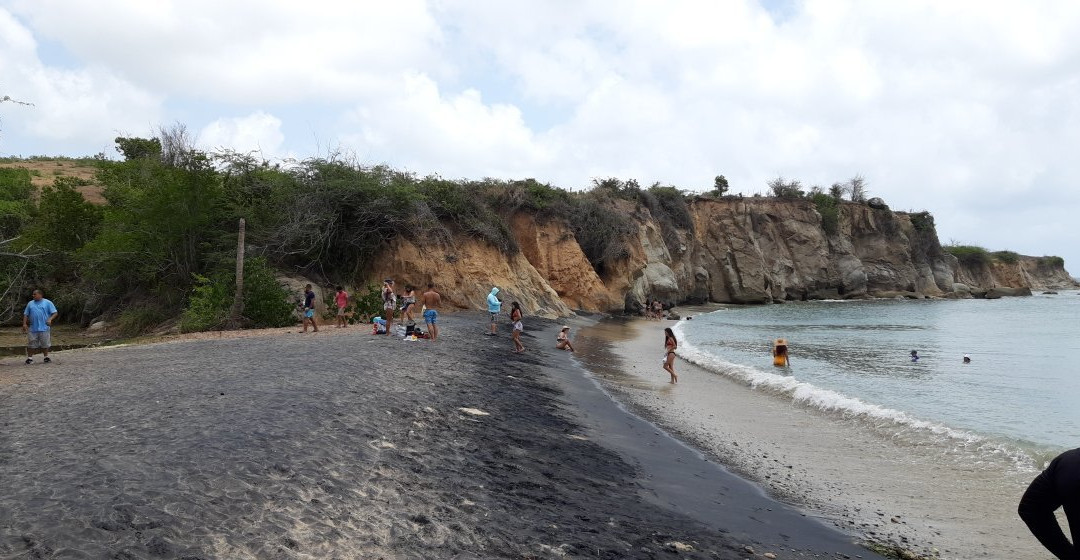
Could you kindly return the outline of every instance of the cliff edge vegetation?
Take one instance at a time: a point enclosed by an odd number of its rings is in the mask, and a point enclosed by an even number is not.
[[[33,287],[41,287],[64,311],[65,320],[85,325],[108,318],[131,335],[183,317],[187,329],[221,328],[233,299],[238,221],[247,222],[243,324],[259,327],[290,323],[296,284],[311,281],[322,288],[342,284],[364,295],[381,277],[395,277],[399,286],[435,284],[450,307],[478,308],[492,285],[536,315],[557,316],[574,311],[636,311],[644,301],[764,303],[791,300],[864,297],[993,297],[1075,285],[1058,257],[1033,257],[941,246],[929,212],[894,212],[878,199],[866,199],[865,182],[859,177],[823,190],[779,178],[769,184],[769,196],[730,196],[722,175],[708,194],[692,194],[670,185],[641,186],[634,180],[600,179],[581,191],[569,191],[533,180],[451,180],[436,175],[420,177],[383,166],[366,166],[338,157],[273,163],[235,152],[208,154],[193,148],[184,128],[177,127],[154,138],[116,138],[121,160],[98,157],[74,160],[38,158],[0,160],[0,300],[10,319]],[[280,285],[282,277],[292,278],[289,290]]]

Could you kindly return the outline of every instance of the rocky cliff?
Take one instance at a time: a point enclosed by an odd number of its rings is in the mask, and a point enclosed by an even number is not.
[[[816,206],[807,200],[732,197],[717,199],[700,197],[687,204],[690,223],[678,228],[631,201],[613,202],[632,223],[631,232],[617,240],[624,249],[620,258],[596,271],[577,242],[572,223],[519,211],[508,219],[519,250],[510,255],[477,240],[457,234],[450,242],[432,246],[399,239],[379,262],[382,273],[419,286],[433,281],[452,307],[480,309],[491,286],[501,287],[505,301],[517,300],[532,314],[551,316],[567,315],[571,310],[606,311],[636,309],[648,298],[672,303],[695,302],[763,303],[790,300],[866,297],[977,297],[994,288],[1043,289],[1077,287],[1058,259],[1022,257],[1011,263],[987,262],[977,266],[963,265],[941,248],[930,214],[912,214],[851,203],[840,204],[835,225],[828,233]],[[1024,292],[999,290],[1007,295]]]

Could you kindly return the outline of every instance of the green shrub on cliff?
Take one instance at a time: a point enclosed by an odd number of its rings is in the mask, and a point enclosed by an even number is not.
[[[1010,264],[1018,263],[1020,255],[1012,251],[1005,250],[1001,251],[996,251],[990,254],[995,261]]]
[[[1044,256],[1038,258],[1037,261],[1038,266],[1047,267],[1059,268],[1063,268],[1065,263],[1063,258],[1059,256]]]
[[[806,194],[801,187],[801,182],[797,180],[787,181],[781,176],[768,182],[767,185],[772,196],[783,199],[794,199],[803,198]]]
[[[811,195],[811,199],[821,217],[821,225],[823,230],[830,235],[837,233],[839,224],[840,204],[839,200],[830,195],[823,192],[815,192]]]
[[[961,245],[950,245],[942,248],[948,253],[956,257],[961,264],[968,266],[980,266],[989,264],[991,259],[989,252],[985,249],[979,246]]]

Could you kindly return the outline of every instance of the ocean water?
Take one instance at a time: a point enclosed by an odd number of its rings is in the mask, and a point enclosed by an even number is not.
[[[800,302],[775,305],[726,307],[682,321],[674,328],[680,340],[680,356],[716,374],[730,377],[789,402],[864,423],[869,427],[914,444],[941,444],[1011,460],[1020,470],[1037,470],[1058,452],[1080,445],[1080,292],[1071,291],[1058,294],[994,300],[896,300]],[[786,337],[790,350],[790,367],[773,367],[770,354],[773,339]],[[919,362],[911,362],[910,350],[918,350]],[[965,353],[973,359],[969,365],[961,362]]]

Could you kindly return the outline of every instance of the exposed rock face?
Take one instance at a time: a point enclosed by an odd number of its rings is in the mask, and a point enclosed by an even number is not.
[[[791,300],[874,297],[947,297],[962,298],[1028,294],[1032,291],[1078,286],[1053,259],[1022,257],[1014,264],[995,262],[977,268],[965,267],[940,247],[932,219],[926,214],[911,214],[859,204],[842,203],[836,230],[827,234],[815,206],[810,201],[731,197],[695,199],[688,207],[693,227],[668,231],[666,242],[662,224],[643,207],[623,200],[617,201],[619,211],[631,217],[638,226],[626,241],[627,255],[598,274],[585,257],[569,225],[557,219],[542,220],[528,213],[518,213],[509,220],[520,251],[509,256],[478,240],[457,235],[448,246],[422,246],[400,239],[379,263],[380,276],[388,275],[421,287],[432,280],[451,307],[480,309],[492,285],[501,288],[504,301],[518,300],[531,315],[562,316],[574,309],[597,311],[637,310],[648,299],[658,299],[666,303],[699,302],[761,303]]]
[[[571,315],[572,310],[531,263],[523,252],[508,256],[493,246],[467,236],[456,236],[448,246],[421,246],[404,239],[395,239],[389,251],[380,259],[379,276],[393,277],[399,289],[406,284],[413,284],[421,294],[429,281],[434,283],[436,291],[440,292],[445,307],[463,309],[486,309],[486,298],[492,287],[500,287],[500,296],[507,311],[511,301],[519,301],[527,313],[547,317]]]

